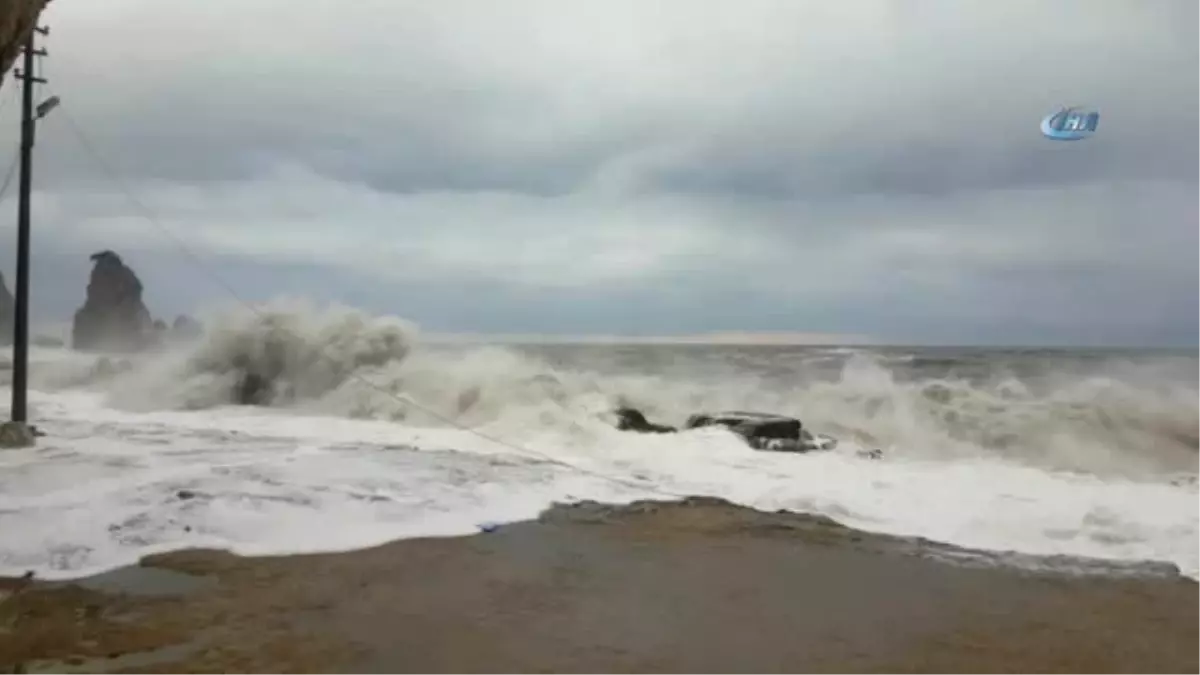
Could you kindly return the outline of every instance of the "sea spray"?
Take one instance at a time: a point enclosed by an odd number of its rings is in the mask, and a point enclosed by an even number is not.
[[[611,421],[605,414],[617,405],[632,405],[665,422],[677,424],[698,410],[747,409],[798,415],[810,429],[839,436],[849,447],[884,447],[893,458],[918,461],[995,460],[1103,475],[1154,476],[1196,473],[1198,402],[1194,355],[993,350],[663,346],[454,346],[421,344],[411,323],[340,307],[318,307],[298,301],[280,301],[255,312],[240,310],[209,317],[206,335],[197,342],[99,367],[96,358],[64,353],[58,362],[35,366],[36,384],[52,390],[84,386],[103,392],[108,404],[125,410],[208,409],[236,404],[237,381],[248,372],[267,374],[272,382],[266,407],[302,414],[391,421],[417,426],[464,426],[515,440],[554,437],[584,448],[608,443]]]
[[[552,503],[585,499],[614,503],[676,495],[711,495],[756,508],[823,514],[849,526],[998,551],[1169,561],[1197,576],[1196,389],[1194,354],[892,348],[680,346],[486,346],[422,344],[408,323],[340,308],[276,302],[259,313],[239,311],[207,319],[208,335],[193,343],[131,357],[83,356],[63,350],[34,350],[32,409],[48,436],[36,450],[8,451],[0,462],[0,570],[73,575],[129,563],[148,553],[186,546],[227,547],[244,554],[351,549],[402,537],[476,533],[483,524],[532,518]],[[693,411],[746,408],[799,415],[811,430],[836,434],[846,451],[800,455],[755,451],[719,429],[653,436],[619,432],[604,416],[619,403],[637,405],[658,420],[677,424]],[[275,376],[271,397],[261,406],[235,406],[237,377],[253,367]],[[887,448],[880,462],[855,457],[856,446]],[[204,498],[178,499],[181,490]]]

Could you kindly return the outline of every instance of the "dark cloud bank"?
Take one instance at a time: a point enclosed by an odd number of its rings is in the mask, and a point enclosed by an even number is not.
[[[908,2],[578,3],[359,2],[338,6],[337,22],[323,3],[161,3],[115,0],[101,8],[81,2],[56,2],[46,18],[54,24],[46,70],[69,115],[173,234],[204,255],[250,301],[288,292],[401,314],[441,332],[672,334],[725,330],[818,332],[866,335],[883,342],[1195,345],[1197,341],[1198,133],[1197,4],[1184,1]],[[173,239],[143,220],[80,146],[66,118],[46,120],[38,145],[37,301],[45,319],[63,317],[79,303],[89,252],[100,245],[120,250],[147,281],[151,300],[168,313],[230,300],[176,248]],[[1040,117],[1068,103],[1095,106],[1103,112],[1099,134],[1081,143],[1054,143],[1037,134]],[[4,87],[0,140],[14,146],[13,87]]]

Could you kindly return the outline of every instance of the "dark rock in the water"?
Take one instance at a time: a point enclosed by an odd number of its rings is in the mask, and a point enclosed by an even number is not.
[[[618,418],[617,429],[625,431],[633,431],[641,433],[669,433],[677,431],[674,427],[650,423],[642,412],[633,408],[620,408],[614,412]]]
[[[191,317],[186,315],[179,315],[175,319],[171,327],[171,334],[174,339],[181,339],[185,340],[197,338],[203,334],[203,326],[197,321]]]
[[[735,411],[729,412],[695,414],[688,419],[684,429],[694,429],[716,426],[725,428],[735,433],[754,449],[785,452],[808,452],[834,449],[838,444],[837,440],[829,436],[814,434],[805,429],[798,419],[780,415],[750,412]],[[640,410],[624,407],[616,410],[618,429],[642,433],[663,433],[676,432],[675,428],[649,422]],[[859,454],[865,457],[876,459],[883,455],[878,449]]]
[[[95,263],[87,289],[85,304],[75,313],[72,331],[72,346],[79,351],[135,351],[151,346],[158,341],[151,316],[142,299],[143,287],[137,276],[114,252],[106,250],[92,255],[91,260]]]
[[[708,414],[697,414],[690,417],[685,426],[690,429],[717,425],[725,427],[746,438],[793,440],[801,438],[802,424],[798,419],[777,415],[737,411]]]
[[[286,395],[286,387],[277,384],[286,370],[286,347],[278,341],[268,340],[262,347],[262,353],[253,358],[247,354],[239,354],[233,357],[232,365],[239,374],[233,393],[233,401],[241,405],[269,405],[282,395]]]
[[[805,452],[831,450],[837,447],[838,441],[834,438],[829,436],[812,434],[806,430],[802,430],[800,439],[788,439],[757,437],[745,437],[748,444],[755,449],[785,452]]]
[[[0,273],[0,345],[6,345],[11,344],[13,338],[15,306],[15,300],[13,295],[6,285],[3,273]]]
[[[243,375],[239,381],[235,395],[236,402],[241,405],[266,405],[270,403],[271,395],[271,384],[268,378],[253,372],[249,372]]]
[[[742,437],[754,449],[789,452],[805,452],[817,450],[828,450],[836,447],[837,441],[829,436],[817,436],[807,431],[798,419],[780,415],[738,411],[692,415],[685,427],[691,429],[715,426],[720,426],[726,428]]]
[[[110,377],[133,369],[133,363],[125,359],[118,359],[114,360],[107,357],[101,357],[92,368],[92,376],[95,378],[105,378]]]

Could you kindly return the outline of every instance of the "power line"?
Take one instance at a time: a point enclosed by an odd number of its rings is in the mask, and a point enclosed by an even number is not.
[[[10,185],[20,158],[20,149],[19,140],[17,146],[13,153],[13,157],[7,170],[2,184],[0,184],[0,201],[2,201],[7,190]],[[7,103],[16,98],[12,93],[15,88],[11,87],[0,91],[0,114],[2,114]],[[14,83],[19,81],[14,75],[10,78]]]
[[[13,90],[11,86],[10,88],[0,91],[0,112],[3,112],[4,109],[9,100],[15,98],[9,93]],[[10,79],[13,81],[18,81],[17,78],[10,73]]]
[[[188,258],[236,301],[260,318],[266,318],[265,314],[244,298],[228,283],[206,264],[202,257],[195,253],[183,240],[157,218],[154,212],[140,200],[112,164],[104,159],[69,112],[63,107],[61,115],[81,145],[138,211],[141,216],[168,237],[179,251]],[[542,461],[610,482],[641,490],[675,498],[686,498],[688,495],[638,483],[634,481],[577,466],[544,453],[505,440],[461,424],[454,419],[426,407],[409,397],[389,390],[352,371],[350,377],[371,389],[401,403],[409,405],[450,426],[524,455],[533,457]],[[319,344],[319,349],[329,356],[327,349]]]
[[[7,170],[2,184],[0,184],[0,202],[3,201],[4,195],[8,188],[14,175],[19,159],[19,149],[13,152],[13,157]]]

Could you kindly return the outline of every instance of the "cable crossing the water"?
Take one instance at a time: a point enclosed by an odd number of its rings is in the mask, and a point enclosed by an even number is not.
[[[0,186],[0,202],[2,202],[5,194],[12,181],[19,159],[19,149],[13,152],[13,157],[6,172],[3,182]]]
[[[189,247],[186,242],[158,219],[155,213],[140,200],[113,165],[102,156],[67,109],[62,105],[60,115],[85,151],[114,183],[144,219],[165,234],[175,247],[238,303],[260,318],[267,318],[265,314],[242,296],[207,264],[203,258]],[[410,397],[387,389],[355,372],[350,372],[350,378],[396,401],[410,406],[449,426],[495,444],[509,449],[521,455],[619,485],[672,498],[685,498],[689,495],[668,490],[655,486],[581,467],[536,450],[511,442],[462,424],[450,417],[424,406]],[[328,357],[327,347],[318,344],[318,349]]]
[[[5,195],[15,174],[16,169],[18,165],[20,156],[20,146],[18,141],[17,146],[13,151],[13,155],[5,174],[2,184],[0,184],[0,201],[3,201]],[[4,90],[0,95],[0,113],[2,113],[7,102],[16,97],[8,95],[9,90]]]

